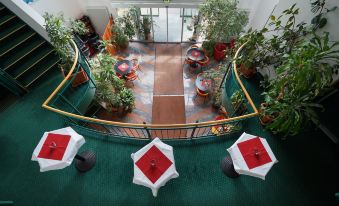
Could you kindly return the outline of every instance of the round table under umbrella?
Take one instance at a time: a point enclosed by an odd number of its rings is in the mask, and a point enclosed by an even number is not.
[[[94,153],[90,151],[85,151],[77,155],[79,148],[86,142],[82,135],[80,135],[74,131],[71,127],[64,128],[48,132],[45,132],[38,144],[34,150],[32,156],[32,161],[38,161],[40,168],[40,172],[52,170],[62,169],[68,166],[72,163],[73,159],[76,159],[75,165],[78,171],[83,172],[88,171],[93,168],[96,162],[96,157]]]
[[[197,62],[203,60],[205,58],[205,54],[203,50],[193,47],[195,48],[191,48],[187,50],[187,54],[186,54],[188,58],[194,62],[191,66],[195,68],[195,67],[199,67],[198,66]]]
[[[116,72],[123,76],[128,74],[132,71],[133,67],[133,62],[129,60],[119,60],[121,61],[118,61],[114,64],[114,68]]]

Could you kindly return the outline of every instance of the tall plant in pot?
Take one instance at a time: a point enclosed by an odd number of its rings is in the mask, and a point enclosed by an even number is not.
[[[64,20],[63,16],[56,16],[46,13],[43,16],[45,20],[45,27],[52,44],[54,46],[55,50],[61,59],[61,63],[59,65],[64,76],[68,74],[69,70],[72,66],[75,53],[74,52],[70,44],[72,39],[75,32],[85,32],[86,30],[85,25],[77,23],[75,20],[71,21],[72,27],[67,27]],[[71,86],[75,87],[83,83],[88,81],[89,79],[85,71],[81,67],[76,74],[72,74],[71,79],[74,79]]]
[[[142,29],[144,34],[144,38],[145,40],[149,40],[151,39],[150,34],[151,36],[151,30],[152,22],[150,17],[148,16],[143,16],[142,23]]]
[[[121,26],[116,24],[114,25],[113,26],[111,30],[112,34],[112,36],[111,41],[114,46],[119,50],[123,50],[127,49],[128,45],[129,45],[129,41],[128,37],[124,32]]]
[[[246,11],[240,10],[237,7],[238,2],[235,0],[206,0],[199,8],[199,12],[201,12],[202,17],[201,30],[205,37],[206,41],[210,41],[218,43],[228,43],[232,37],[238,36],[241,31],[248,21],[248,16]],[[215,48],[214,56],[220,57],[221,53],[224,57],[225,52],[223,47],[220,47],[221,51],[218,50],[218,48]]]
[[[239,46],[245,43],[246,43],[246,45],[241,51],[238,57],[237,56],[236,62],[239,67],[240,72],[242,73],[244,77],[249,78],[251,78],[256,72],[256,66],[258,66],[258,64],[261,64],[261,60],[260,56],[262,48],[263,43],[265,39],[264,34],[267,30],[266,28],[263,29],[259,31],[255,30],[253,32],[251,28],[246,34],[242,36],[238,39],[237,44]]]

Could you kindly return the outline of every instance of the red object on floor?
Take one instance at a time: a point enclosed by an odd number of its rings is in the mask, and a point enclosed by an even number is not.
[[[235,46],[235,39],[233,37],[230,41],[230,49],[233,49]]]
[[[252,169],[258,167],[267,163],[272,162],[272,161],[264,146],[261,141],[259,137],[257,137],[238,143],[237,145],[249,169]]]
[[[173,163],[154,145],[136,162],[136,164],[139,168],[145,175],[153,184],[162,176]]]
[[[57,160],[62,160],[63,157],[66,150],[71,137],[72,136],[57,134],[49,133],[39,153],[38,158],[50,159]]]
[[[220,61],[224,59],[226,55],[226,51],[227,47],[225,43],[217,43],[214,47],[214,58],[216,61]]]

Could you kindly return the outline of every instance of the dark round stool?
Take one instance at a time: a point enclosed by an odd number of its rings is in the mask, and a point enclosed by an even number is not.
[[[225,175],[231,178],[235,178],[239,177],[239,175],[235,170],[233,164],[233,162],[230,156],[227,156],[223,159],[222,160],[220,165],[222,170]]]
[[[76,160],[75,165],[75,166],[79,172],[86,172],[92,169],[94,166],[96,162],[96,155],[92,152],[87,150],[83,152],[78,155],[78,153],[75,157]]]

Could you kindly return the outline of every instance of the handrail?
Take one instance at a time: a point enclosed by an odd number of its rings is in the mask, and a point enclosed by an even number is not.
[[[120,126],[124,126],[144,128],[146,127],[151,128],[168,128],[185,127],[202,126],[206,126],[214,124],[220,124],[233,122],[237,120],[245,119],[251,117],[258,116],[258,111],[250,96],[247,91],[239,77],[236,62],[233,62],[233,69],[237,80],[241,88],[244,93],[246,98],[250,104],[254,112],[249,114],[247,114],[240,116],[229,118],[221,120],[211,121],[197,123],[177,124],[143,124],[127,123],[111,121],[93,118],[75,114],[57,109],[48,105],[48,104],[66,82],[69,78],[73,72],[78,61],[78,56],[79,52],[77,47],[73,40],[71,42],[75,50],[75,56],[73,64],[71,69],[67,75],[64,79],[46,100],[41,106],[46,109],[68,117],[76,118],[76,119],[88,121],[95,123],[100,123],[108,125]],[[234,59],[236,59],[239,53],[246,43],[238,49],[235,55]]]

